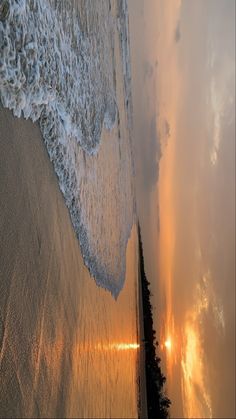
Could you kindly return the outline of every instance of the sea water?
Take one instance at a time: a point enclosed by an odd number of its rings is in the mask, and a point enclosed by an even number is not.
[[[0,20],[0,97],[2,105],[12,110],[15,116],[38,121],[47,150],[58,178],[59,185],[70,213],[71,220],[80,245],[84,261],[97,284],[107,289],[116,297],[123,286],[125,275],[125,252],[134,218],[134,206],[132,148],[130,142],[130,133],[132,113],[130,83],[130,69],[127,2],[93,1],[80,2],[74,1],[32,0],[3,0]]]

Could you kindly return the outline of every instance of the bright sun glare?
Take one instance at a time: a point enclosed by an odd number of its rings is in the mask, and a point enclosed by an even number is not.
[[[169,338],[165,341],[165,345],[166,349],[170,351],[172,346],[171,339]]]

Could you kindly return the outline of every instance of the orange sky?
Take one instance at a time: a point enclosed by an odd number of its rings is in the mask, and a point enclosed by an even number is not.
[[[145,269],[153,290],[153,314],[159,338],[162,364],[167,376],[168,394],[172,401],[171,417],[235,417],[235,380],[232,372],[235,368],[235,162],[235,6],[232,0],[185,1],[149,0],[130,0],[131,43],[134,114],[134,133],[136,148],[138,210],[144,247]],[[161,143],[162,155],[158,168],[158,143]],[[165,340],[172,343],[165,346]]]
[[[173,403],[173,415],[198,418],[215,416],[214,394],[211,372],[206,371],[208,362],[204,339],[204,322],[211,321],[216,329],[211,331],[211,335],[224,339],[226,316],[224,309],[224,299],[217,292],[214,275],[215,264],[209,260],[203,260],[202,253],[209,250],[209,241],[200,238],[200,226],[208,237],[216,234],[207,221],[208,217],[205,213],[200,214],[204,201],[208,201],[207,210],[212,211],[212,218],[217,218],[217,211],[222,211],[227,204],[222,200],[219,208],[215,208],[215,195],[210,199],[213,185],[218,183],[217,165],[220,158],[220,142],[226,140],[222,134],[224,121],[222,115],[232,108],[233,99],[227,101],[225,87],[221,83],[221,77],[225,77],[233,90],[232,79],[232,57],[226,54],[229,63],[227,68],[212,68],[211,60],[219,51],[215,51],[213,46],[207,50],[207,42],[214,44],[214,33],[211,41],[207,40],[208,32],[207,11],[201,2],[191,2],[191,6],[177,2],[161,2],[158,22],[162,29],[158,39],[158,51],[159,69],[157,88],[157,94],[159,101],[157,124],[162,130],[162,150],[163,156],[160,163],[160,173],[158,185],[159,196],[160,230],[158,249],[160,291],[165,301],[161,327],[161,343],[166,339],[172,339],[172,347],[162,349],[166,352],[165,359],[169,390]],[[182,404],[178,402],[176,395],[177,380],[181,391]],[[228,186],[231,194],[233,180],[231,171],[231,182]],[[174,39],[178,27],[180,40]],[[168,136],[165,132],[167,120],[169,128]],[[233,267],[231,263],[231,282],[233,277]],[[202,36],[198,30],[200,25],[201,21]],[[223,167],[227,172],[227,160]],[[181,32],[185,30],[186,40]],[[232,217],[227,222],[234,223]],[[229,379],[231,390],[233,381]],[[219,249],[221,255],[225,249]],[[220,71],[215,76],[214,70]],[[227,251],[233,252],[232,246]],[[208,186],[202,187],[201,182]],[[201,67],[197,69],[200,61]],[[235,204],[231,201],[231,207]]]

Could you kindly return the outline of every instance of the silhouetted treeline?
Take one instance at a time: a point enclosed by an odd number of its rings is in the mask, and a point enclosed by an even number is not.
[[[144,267],[143,251],[140,231],[140,227],[138,224],[139,246],[140,269],[141,275],[142,296],[144,323],[144,343],[145,347],[146,363],[145,367],[146,371],[147,400],[148,418],[163,419],[169,418],[169,409],[171,402],[164,392],[164,385],[166,381],[166,377],[162,374],[160,366],[160,359],[157,355],[156,351],[158,344],[156,337],[156,333],[153,327],[153,319],[152,306],[150,300],[151,293],[149,287],[150,284],[147,279],[145,274]]]

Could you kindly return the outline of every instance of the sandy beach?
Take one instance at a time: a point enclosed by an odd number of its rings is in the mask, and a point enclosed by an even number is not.
[[[62,361],[71,362],[66,358],[65,350],[73,341],[73,335],[76,323],[76,311],[78,287],[82,287],[83,281],[76,280],[78,276],[84,279],[89,276],[83,264],[79,249],[62,196],[57,185],[57,181],[46,151],[43,145],[38,127],[30,122],[13,118],[9,111],[1,109],[0,118],[1,135],[0,146],[0,237],[0,298],[1,316],[0,320],[1,366],[1,383],[0,394],[1,416],[17,416],[23,413],[27,416],[42,414],[52,415],[56,413],[63,415],[65,408],[67,382],[68,378],[64,373],[62,390],[54,388],[60,384],[59,378]],[[45,364],[43,369],[41,363],[41,354],[46,340],[51,346],[47,356],[43,357]],[[44,369],[50,366],[51,380],[43,380]],[[34,400],[34,394],[43,394],[43,399]],[[63,325],[67,315],[71,320]],[[28,399],[31,392],[32,400]],[[70,252],[65,251],[69,248]]]
[[[43,143],[38,126],[22,119],[14,118],[10,111],[0,109],[0,116],[0,311],[0,395],[1,417],[80,417],[96,417],[114,412],[121,415],[125,405],[122,393],[114,398],[112,391],[116,394],[118,385],[131,398],[127,401],[130,411],[136,412],[136,391],[129,393],[131,384],[135,390],[136,371],[129,366],[135,364],[136,351],[127,351],[126,355],[114,350],[116,342],[134,342],[138,339],[136,335],[135,298],[135,273],[137,269],[137,262],[135,258],[137,242],[136,233],[133,229],[127,250],[127,268],[126,283],[117,303],[109,293],[96,286],[83,263],[78,243],[73,230],[69,214],[58,186],[57,179]],[[114,352],[104,365],[104,357],[94,353],[99,341],[100,345],[110,346]],[[113,404],[109,412],[103,398],[108,395],[101,393],[101,389],[106,388],[108,378],[110,382],[110,396]],[[116,366],[112,356],[121,358]],[[93,399],[86,400],[86,394],[93,394]],[[119,374],[120,370],[126,370],[126,375]],[[100,392],[96,394],[99,380]]]

